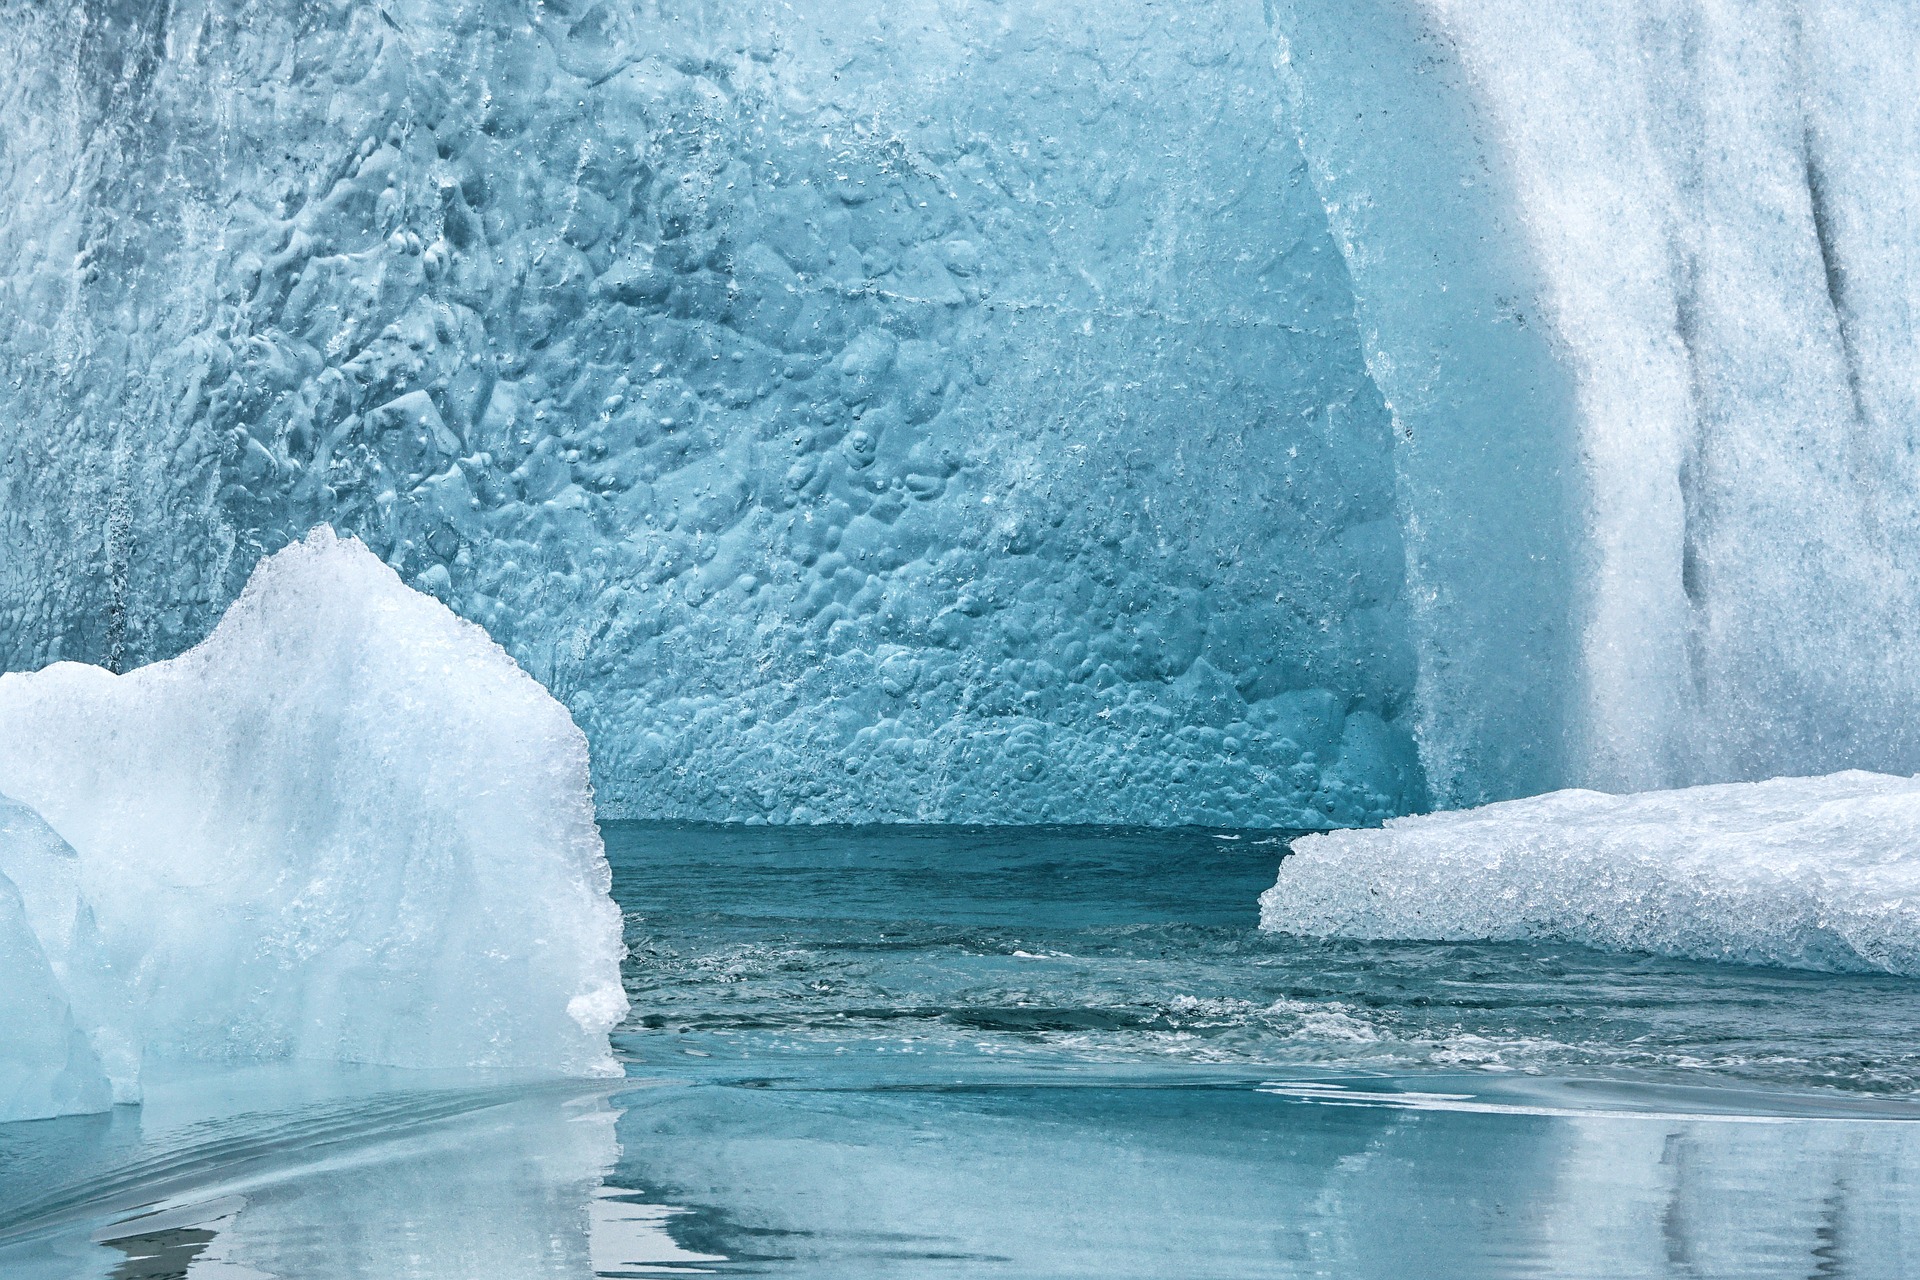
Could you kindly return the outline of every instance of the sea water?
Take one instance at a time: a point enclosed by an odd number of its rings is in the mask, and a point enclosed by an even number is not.
[[[1920,1168],[1920,983],[1888,976],[1820,974],[1602,953],[1570,945],[1309,941],[1259,931],[1258,901],[1287,845],[1277,833],[1061,828],[777,828],[610,823],[604,828],[629,949],[624,979],[634,1010],[613,1038],[626,1078],[557,1083],[338,1065],[150,1066],[143,1107],[0,1127],[0,1276],[100,1280],[718,1275],[1407,1276],[1906,1274],[1920,1258],[1920,1220],[1908,1207]]]

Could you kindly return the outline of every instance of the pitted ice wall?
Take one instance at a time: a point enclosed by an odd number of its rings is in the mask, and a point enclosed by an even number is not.
[[[600,805],[610,813],[720,819],[1350,823],[1420,806],[1425,792],[1409,729],[1414,670],[1388,415],[1364,365],[1346,271],[1286,120],[1259,5],[406,3],[8,6],[0,285],[0,659],[16,670],[72,657],[124,666],[180,651],[204,634],[257,559],[323,521],[360,536],[411,581],[480,623],[569,706],[592,740]]]

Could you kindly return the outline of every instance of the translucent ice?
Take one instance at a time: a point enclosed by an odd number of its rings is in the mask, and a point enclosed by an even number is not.
[[[1174,7],[1148,0],[642,0],[116,5],[49,0],[0,23],[0,668],[78,658],[116,668],[178,654],[229,604],[255,561],[325,519],[491,634],[566,703],[593,742],[598,796],[608,814],[747,820],[1095,821],[1324,826],[1579,785],[1631,790],[1853,767],[1920,770],[1920,648],[1883,639],[1920,633],[1916,343],[1920,9],[1892,0],[1678,5],[1657,0],[1233,0]]]
[[[700,0],[688,5],[453,0],[134,7],[107,21],[78,0],[56,0],[0,27],[0,101],[8,112],[0,208],[0,420],[23,447],[0,450],[0,667],[78,658],[113,666],[172,656],[205,631],[256,560],[321,520],[360,536],[405,578],[480,624],[567,704],[592,740],[598,799],[610,814],[762,820],[1084,821],[1321,824],[1376,819],[1424,800],[1409,717],[1415,665],[1389,417],[1363,363],[1344,264],[1287,129],[1259,0],[1174,9],[1148,0]]]
[[[0,873],[0,1122],[102,1110],[112,1102],[109,1082],[83,1028],[76,1021],[64,987],[54,971],[30,921],[21,893],[10,879]],[[12,837],[0,832],[0,852]]]
[[[1920,780],[1849,771],[1820,778],[1786,779],[1620,796],[1569,790],[1470,810],[1397,819],[1379,830],[1339,832],[1300,838],[1261,902],[1261,926],[1267,930],[1371,939],[1488,940],[1557,939],[1598,947],[1787,967],[1920,974]]]
[[[114,1101],[137,1102],[140,1059],[138,1036],[133,1033],[126,992],[113,967],[80,886],[81,867],[74,851],[33,809],[0,793],[0,880],[20,914],[0,930],[0,945],[14,956],[0,973],[20,975],[16,995],[38,984],[42,962],[49,990],[66,1009],[35,1021],[30,1015],[0,1013],[0,1023],[18,1051],[68,1018],[87,1043],[88,1053],[73,1053],[71,1071],[90,1076],[89,1059],[111,1079]],[[67,1100],[94,1101],[91,1088]],[[35,1050],[27,1055],[45,1062],[44,1052]],[[77,1103],[72,1109],[93,1109]]]
[[[323,529],[265,561],[211,636],[178,658],[119,675],[72,663],[0,677],[0,787],[33,806],[78,852],[80,893],[96,919],[110,970],[135,1009],[131,1030],[151,1053],[200,1057],[301,1057],[419,1067],[476,1067],[578,1073],[611,1072],[606,1032],[626,1009],[619,983],[620,924],[594,819],[584,739],[563,709],[478,629],[407,586],[362,546]]]

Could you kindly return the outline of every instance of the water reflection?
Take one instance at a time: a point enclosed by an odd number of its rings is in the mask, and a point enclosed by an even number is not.
[[[102,1164],[102,1126],[10,1126],[0,1133],[0,1274],[11,1280],[582,1280],[741,1272],[793,1276],[1421,1276],[1920,1275],[1920,1223],[1908,1209],[1920,1131],[1903,1106],[1680,1089],[1427,1077],[1399,1080],[1268,1079],[1106,1070],[954,1074],[950,1061],[871,1074],[844,1062],[750,1080],[709,1058],[704,1075],[673,1084],[330,1095],[224,1118],[158,1102]]]
[[[0,1231],[0,1276],[49,1280],[432,1280],[655,1275],[724,1259],[683,1249],[665,1228],[679,1208],[650,1203],[609,1182],[621,1156],[615,1129],[623,1107],[606,1085],[328,1095],[296,1105],[224,1116],[201,1114],[204,1104],[156,1090],[137,1120],[143,1132],[102,1164],[97,1133],[83,1127],[9,1126],[4,1148],[25,1158],[0,1169],[0,1205],[10,1212]],[[9,1177],[33,1167],[33,1186]]]
[[[1905,1118],[1817,1114],[1817,1103],[1774,1108],[1751,1096],[1584,1098],[1574,1089],[1489,1090],[1470,1081],[1425,1082],[1418,1104],[1266,1093],[1254,1080],[1158,1086],[1148,1080],[1054,1080],[990,1085],[949,1081],[854,1092],[800,1079],[659,1093],[623,1120],[624,1178],[684,1202],[723,1206],[678,1227],[684,1244],[756,1262],[755,1270],[790,1276],[918,1275],[1103,1276],[1581,1277],[1919,1274],[1920,1221],[1911,1213],[1909,1184],[1920,1167],[1920,1126]]]
[[[1920,1216],[1907,1209],[1920,1174],[1919,1063],[1920,983],[1784,974],[1532,947],[1326,947],[1257,937],[1250,905],[1273,863],[1226,856],[1229,842],[1099,834],[741,835],[646,848],[609,833],[633,951],[627,974],[640,1015],[615,1040],[635,1079],[610,1085],[515,1085],[396,1072],[259,1068],[151,1078],[144,1108],[0,1128],[0,1276],[7,1280],[578,1280],[702,1274],[808,1277],[1404,1277],[1920,1275]],[[1542,1076],[1629,1074],[1632,1083],[1557,1082]]]
[[[247,1202],[244,1197],[235,1196],[196,1205],[155,1207],[95,1232],[94,1241],[125,1256],[110,1272],[110,1280],[199,1280],[241,1280],[261,1274],[229,1265],[224,1257],[224,1237]],[[209,1251],[218,1240],[223,1249]]]
[[[682,1247],[668,1230],[671,1223],[693,1212],[686,1207],[649,1203],[637,1193],[602,1184],[591,1203],[590,1248],[593,1274],[597,1277],[622,1277],[712,1273],[716,1269],[708,1264],[727,1262],[725,1255],[693,1251]]]

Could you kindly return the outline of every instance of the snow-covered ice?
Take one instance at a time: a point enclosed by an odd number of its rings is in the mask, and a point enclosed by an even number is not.
[[[1261,927],[1295,934],[1370,939],[1495,940],[1548,939],[1702,959],[1825,970],[1873,970],[1920,976],[1920,780],[1854,771],[1816,778],[1793,778],[1617,796],[1576,789],[1462,811],[1396,819],[1382,829],[1341,831],[1301,838],[1261,901]]]
[[[17,833],[37,825],[8,809],[3,869],[21,888],[0,893],[1,942],[53,985],[91,994],[74,1005],[96,1021],[126,1021],[125,1036],[151,1054],[205,1058],[297,1057],[403,1066],[597,1074],[614,1072],[606,1034],[627,1008],[619,983],[620,923],[594,817],[585,740],[564,709],[477,628],[408,586],[358,543],[323,529],[263,562],[240,598],[208,639],[178,658],[119,675],[69,662],[0,680],[0,789],[36,811],[75,851],[67,864]],[[21,988],[8,998],[41,1000],[46,1017],[6,1016],[6,1026],[57,1027],[54,996]],[[97,973],[105,971],[133,1014],[99,1012]],[[93,923],[102,955],[83,966],[76,938]],[[54,871],[77,867],[77,895]]]

